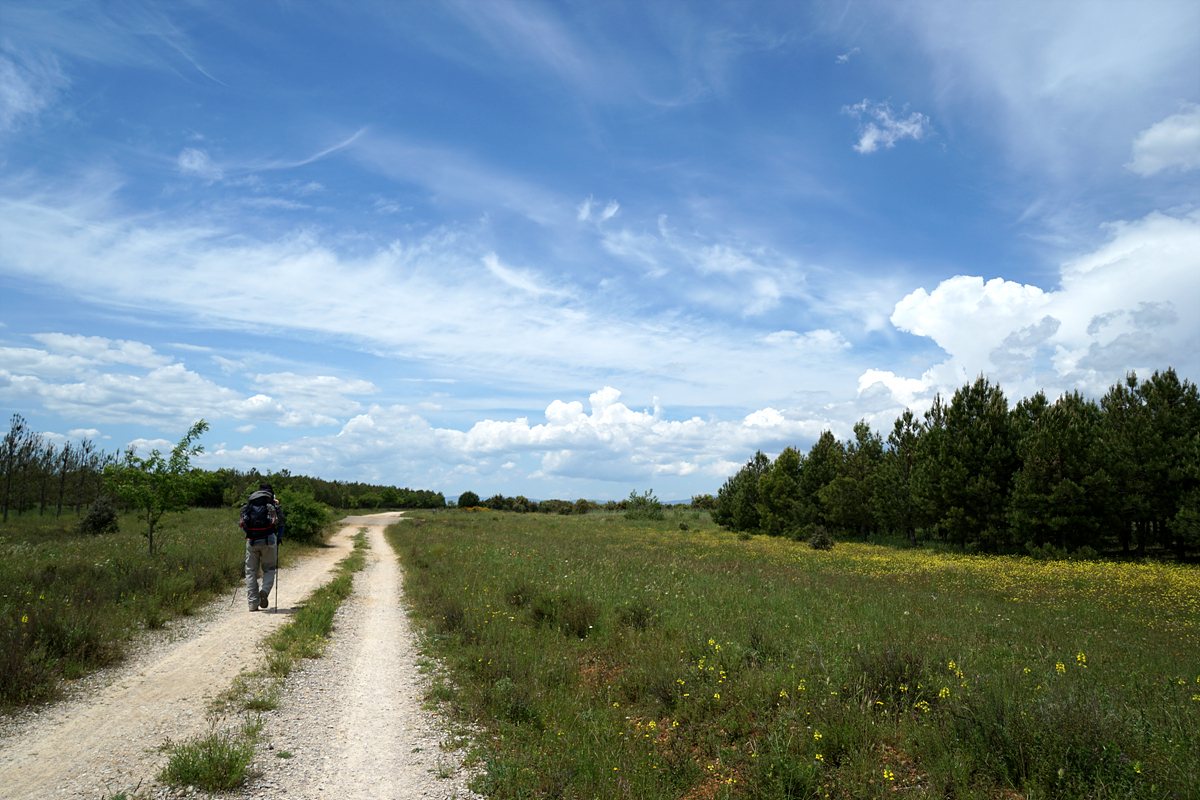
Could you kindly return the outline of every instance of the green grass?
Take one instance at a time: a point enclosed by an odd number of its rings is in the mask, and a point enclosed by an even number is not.
[[[976,798],[1197,797],[1200,748],[1200,573],[1190,567],[975,557],[842,543],[827,553],[780,539],[738,537],[714,527],[704,513],[671,511],[662,522],[633,522],[611,514],[563,517],[499,513],[440,512],[421,527],[398,524],[388,534],[406,567],[406,593],[425,629],[429,651],[449,670],[429,698],[487,730],[474,755],[484,771],[474,787],[496,798],[567,797],[739,798],[882,797]]]
[[[180,744],[168,743],[162,748],[169,753],[168,763],[158,776],[160,781],[175,787],[191,786],[210,792],[232,790],[242,785],[251,774],[250,770],[262,725],[261,720],[247,720],[235,729],[219,729],[214,719],[207,734]]]
[[[242,581],[245,541],[236,525],[236,510],[197,509],[165,517],[155,536],[158,553],[147,554],[144,524],[131,515],[122,516],[120,533],[90,536],[74,533],[75,517],[65,515],[59,520],[27,513],[0,527],[0,709],[55,699],[62,681],[77,678],[122,658],[125,645],[138,630],[162,628],[175,618],[195,613],[203,604],[226,593]],[[303,549],[290,544],[282,551],[285,563]]]
[[[363,527],[354,538],[354,550],[340,561],[333,580],[319,588],[296,611],[291,622],[273,632],[265,641],[267,670],[278,678],[289,674],[295,661],[301,658],[314,658],[322,655],[335,614],[342,601],[352,593],[354,573],[361,570],[365,563],[365,551],[368,547]]]

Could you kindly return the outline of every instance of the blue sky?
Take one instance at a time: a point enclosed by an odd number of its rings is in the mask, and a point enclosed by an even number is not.
[[[1126,374],[1172,366],[1192,381],[1200,377],[1200,13],[1195,2],[814,3],[268,2],[96,3],[5,0],[0,9],[0,411],[19,414],[57,443],[89,436],[105,448],[171,446],[197,418],[210,422],[201,466],[269,469],[443,491],[610,500],[652,487],[663,500],[714,491],[758,449],[807,448],[825,428],[845,439],[860,418],[886,433],[896,416],[985,373],[1014,401],[1039,389],[1100,394]]]

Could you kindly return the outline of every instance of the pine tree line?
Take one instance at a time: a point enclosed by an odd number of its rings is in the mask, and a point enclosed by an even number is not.
[[[1148,548],[1165,548],[1181,559],[1200,548],[1200,393],[1170,367],[1141,382],[1133,372],[1096,402],[1073,391],[1050,403],[1042,391],[1010,408],[1001,388],[983,377],[958,389],[948,403],[939,395],[921,419],[908,409],[896,421],[886,440],[863,421],[855,425],[853,437],[843,443],[826,430],[806,455],[789,446],[774,461],[759,452],[720,488],[713,510],[714,521],[732,530],[808,539],[820,528],[866,539],[873,534],[901,535],[915,545],[919,538],[934,538],[987,552],[1031,552],[1038,555],[1116,551],[1145,555]]]

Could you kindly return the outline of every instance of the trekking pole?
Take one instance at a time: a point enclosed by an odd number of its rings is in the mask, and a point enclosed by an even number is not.
[[[275,577],[275,603],[273,611],[273,614],[277,613],[278,609],[278,601],[280,589],[280,576],[279,547],[279,537],[277,534],[276,539],[276,564],[275,568],[276,572]]]

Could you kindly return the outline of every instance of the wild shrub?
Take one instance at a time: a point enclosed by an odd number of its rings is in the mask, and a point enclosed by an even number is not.
[[[954,729],[983,771],[999,782],[1019,790],[1029,786],[1054,787],[1052,796],[1065,797],[1136,796],[1145,748],[1137,729],[1107,699],[1076,684],[1063,686],[1052,685],[1040,694],[1013,693],[1010,687],[987,685],[955,712]]]
[[[879,650],[873,648],[856,650],[851,653],[851,679],[861,690],[863,699],[868,706],[881,701],[889,708],[895,707],[910,708],[922,701],[930,701],[933,694],[930,667],[924,652],[911,646],[891,645]]]
[[[626,519],[635,520],[662,520],[665,516],[661,502],[653,495],[652,490],[648,489],[642,495],[638,495],[635,491],[631,493],[627,501],[625,513]]]
[[[120,528],[118,511],[111,497],[107,495],[101,495],[92,503],[87,512],[80,520],[77,529],[80,534],[87,535],[96,535],[119,532]]]
[[[478,495],[471,491],[464,491],[458,496],[457,505],[458,508],[472,508],[480,506],[480,499]]]
[[[575,593],[569,593],[562,598],[559,613],[559,627],[565,635],[573,636],[580,639],[586,638],[600,618],[601,614],[600,607],[594,602],[581,594]]]
[[[812,531],[808,540],[811,548],[815,550],[828,551],[832,550],[836,543],[834,539],[823,525],[811,525],[807,527]]]
[[[321,541],[327,533],[332,520],[332,516],[328,507],[316,500],[311,492],[299,489],[285,488],[279,490],[277,496],[282,505],[286,519],[285,534],[286,539],[299,542],[314,543]]]
[[[644,630],[653,624],[656,618],[655,610],[649,600],[641,598],[616,607],[616,616],[619,623],[627,627],[639,630]]]
[[[527,606],[533,599],[534,591],[530,582],[527,579],[521,578],[514,581],[511,585],[506,597],[508,604],[520,608]]]
[[[530,725],[540,730],[544,727],[534,700],[526,690],[518,685],[509,676],[500,679],[493,685],[489,704],[497,711],[499,717],[515,725]]]

